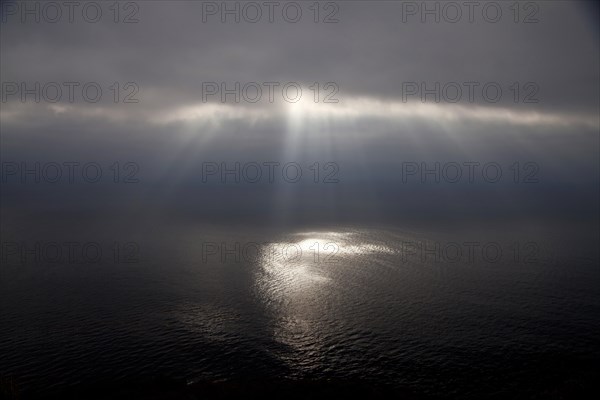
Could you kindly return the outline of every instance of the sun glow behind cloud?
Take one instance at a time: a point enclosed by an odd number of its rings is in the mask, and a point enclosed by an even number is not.
[[[496,124],[507,124],[519,126],[580,126],[597,129],[599,125],[598,116],[544,111],[520,110],[501,107],[453,104],[411,102],[404,103],[398,101],[361,97],[347,99],[339,103],[315,103],[310,100],[302,99],[295,103],[287,103],[282,107],[272,104],[247,106],[240,104],[235,105],[215,103],[191,105],[168,110],[154,116],[151,121],[158,124],[195,121],[199,122],[243,119],[252,125],[258,121],[285,117],[288,121],[288,125],[297,128],[305,122],[319,120],[329,123],[346,123],[363,119],[371,119],[395,121],[423,120],[444,123],[474,122]]]
[[[66,118],[79,116],[105,118],[118,121],[145,122],[155,125],[162,125],[176,123],[207,123],[218,125],[233,120],[242,120],[249,124],[255,124],[261,121],[287,119],[289,126],[298,127],[304,123],[319,120],[327,124],[346,123],[363,119],[398,121],[424,120],[439,123],[466,123],[473,122],[493,124],[507,124],[517,126],[577,126],[598,129],[600,123],[597,116],[593,115],[487,106],[440,103],[404,102],[374,98],[358,97],[346,99],[339,103],[315,103],[311,100],[303,99],[295,103],[275,104],[242,104],[200,103],[155,110],[151,107],[137,106],[122,108],[106,105],[54,104],[48,105],[9,103],[4,104],[0,114],[5,123],[17,123],[31,116],[32,108],[44,107],[55,117]]]

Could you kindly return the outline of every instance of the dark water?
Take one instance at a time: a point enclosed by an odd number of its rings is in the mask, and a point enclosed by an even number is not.
[[[14,378],[25,396],[48,395],[83,385],[134,381],[157,376],[194,382],[236,379],[355,380],[370,385],[388,385],[422,396],[437,398],[552,398],[553,393],[572,393],[593,387],[598,376],[600,308],[600,275],[595,247],[568,231],[509,229],[425,230],[347,226],[272,230],[265,228],[185,224],[99,222],[89,224],[66,219],[36,229],[6,221],[2,241],[34,245],[34,241],[62,243],[96,241],[103,251],[100,262],[83,262],[76,251],[73,260],[50,262],[50,250],[37,261],[34,252],[26,253],[24,261],[5,249],[1,279],[0,373]],[[129,257],[114,259],[114,240]]]

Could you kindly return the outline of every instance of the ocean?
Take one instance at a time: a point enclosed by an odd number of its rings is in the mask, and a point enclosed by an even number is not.
[[[534,398],[544,393],[574,393],[594,386],[598,376],[600,308],[600,273],[593,244],[583,251],[584,242],[563,232],[501,228],[441,230],[390,227],[326,226],[283,229],[149,221],[136,225],[115,221],[84,223],[62,219],[59,225],[48,224],[36,231],[21,226],[22,237],[3,237],[3,268],[1,279],[0,371],[9,373],[23,398],[80,393],[96,393],[160,378],[187,385],[244,381],[265,382],[357,382],[366,387],[384,387],[420,398]],[[20,231],[14,224],[9,232]]]

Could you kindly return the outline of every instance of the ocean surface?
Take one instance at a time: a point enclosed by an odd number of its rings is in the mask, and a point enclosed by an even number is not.
[[[574,232],[488,226],[484,229],[450,229],[350,226],[278,229],[194,224],[187,222],[176,225],[150,221],[134,226],[114,220],[89,224],[66,218],[55,224],[18,225],[14,220],[3,223],[3,266],[0,277],[0,373],[16,382],[20,393],[31,398],[47,396],[83,386],[124,384],[158,377],[191,383],[247,379],[307,381],[358,381],[368,385],[384,385],[414,394],[416,398],[553,398],[553,393],[573,393],[597,384],[600,355],[600,272],[593,237],[585,243]],[[68,259],[68,242],[78,243]],[[60,257],[50,242],[63,248]],[[6,243],[22,245],[17,252]]]

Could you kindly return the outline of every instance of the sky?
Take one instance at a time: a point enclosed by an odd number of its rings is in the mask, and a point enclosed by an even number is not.
[[[596,225],[599,171],[598,25],[589,2],[545,1],[524,3],[482,2],[469,13],[468,2],[453,2],[455,9],[443,2],[359,1],[276,3],[269,17],[269,3],[166,1],[113,2],[82,2],[69,18],[66,2],[56,2],[62,13],[42,2],[2,2],[0,30],[2,98],[0,114],[3,210],[6,215],[66,207],[95,210],[136,209],[163,215],[179,214],[190,220],[233,221],[256,220],[277,224],[293,221],[344,223],[402,223],[409,220],[561,219]],[[78,176],[69,184],[64,163],[97,163],[104,174],[98,183],[89,183]],[[57,185],[20,172],[40,166],[63,165]],[[260,179],[254,181],[256,165],[260,166]],[[296,183],[294,170],[303,174]],[[95,99],[98,86],[103,94]]]

